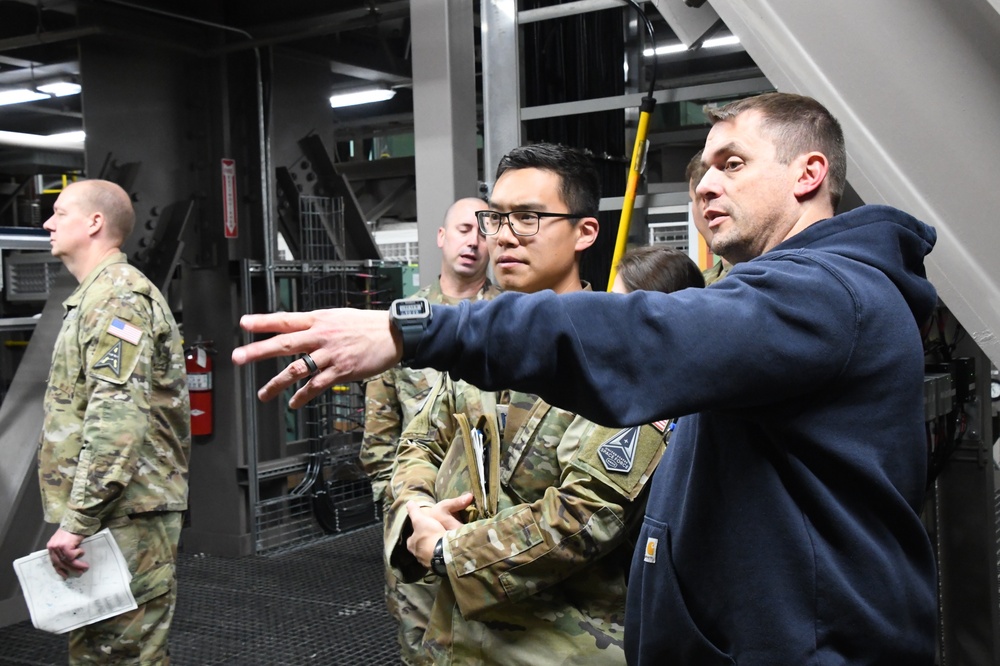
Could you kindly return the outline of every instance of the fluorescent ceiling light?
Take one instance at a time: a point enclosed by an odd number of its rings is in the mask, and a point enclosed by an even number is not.
[[[739,44],[740,40],[737,36],[731,35],[707,40],[701,44],[701,48],[711,48]],[[688,47],[682,43],[661,46],[656,48],[655,53],[660,55],[684,52],[688,50]],[[643,55],[648,57],[654,55],[654,49],[648,48],[643,51]]]
[[[61,97],[70,95],[79,94],[81,90],[81,86],[76,83],[68,81],[57,81],[37,86],[37,90],[55,97]]]
[[[680,43],[656,47],[655,52],[658,55],[677,53],[688,50],[688,47],[682,43]],[[643,51],[643,55],[648,57],[654,54],[654,49],[649,48]]]
[[[53,141],[80,142],[85,142],[85,131],[80,130],[78,131],[70,131],[47,135],[46,138]]]
[[[739,44],[740,42],[739,38],[734,35],[710,39],[703,42],[702,47],[707,48],[719,47],[723,46]]]
[[[19,89],[0,91],[0,106],[27,102],[51,98],[46,94],[37,92],[26,88]]]
[[[373,88],[375,89],[354,90],[333,95],[329,99],[331,107],[336,108],[383,101],[390,99],[396,94],[395,90],[384,88]]]

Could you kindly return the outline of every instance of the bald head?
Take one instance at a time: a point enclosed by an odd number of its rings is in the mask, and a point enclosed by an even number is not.
[[[437,243],[442,252],[442,264],[440,278],[440,286],[445,295],[453,297],[466,297],[480,288],[485,280],[488,260],[485,239],[479,232],[475,211],[487,209],[486,203],[481,199],[470,197],[457,200],[448,208],[442,225],[438,230]]]
[[[102,213],[104,217],[108,236],[120,245],[131,234],[135,223],[135,214],[131,199],[125,190],[113,182],[97,179],[89,179],[70,184],[64,191],[72,194],[81,210],[85,214]]]
[[[471,197],[460,199],[451,204],[447,210],[443,222],[443,226],[447,227],[470,218],[475,222],[475,212],[481,210],[487,209],[486,202],[482,199]]]

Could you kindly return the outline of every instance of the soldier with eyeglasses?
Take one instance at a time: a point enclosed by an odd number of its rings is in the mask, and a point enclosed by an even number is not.
[[[386,554],[400,575],[411,579],[425,575],[429,569],[441,579],[422,646],[433,664],[501,664],[624,663],[623,634],[625,575],[632,547],[626,540],[627,527],[642,517],[644,483],[662,451],[657,441],[650,441],[628,470],[605,471],[597,449],[619,433],[616,429],[597,442],[594,424],[522,391],[487,392],[446,376],[403,435],[391,484],[394,502],[386,518]],[[475,213],[487,242],[497,282],[505,291],[570,293],[591,289],[579,277],[579,256],[596,241],[599,182],[591,159],[578,151],[552,144],[518,148],[501,160],[488,209]],[[642,437],[657,440],[663,435],[651,428]],[[640,433],[627,431],[633,450]]]

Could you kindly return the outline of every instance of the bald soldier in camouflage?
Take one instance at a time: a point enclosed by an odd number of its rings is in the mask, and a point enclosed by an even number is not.
[[[387,488],[401,433],[419,409],[440,373],[432,369],[411,369],[396,367],[369,381],[366,388],[365,430],[359,459],[371,480],[375,500],[388,506]],[[437,244],[442,253],[441,273],[436,281],[418,291],[413,297],[425,297],[430,303],[456,304],[464,300],[481,300],[491,298],[500,292],[486,277],[488,262],[485,238],[479,233],[475,212],[486,208],[486,202],[477,198],[462,198],[451,205],[437,234]],[[401,583],[386,566],[386,596],[388,611],[398,622],[402,661],[411,666],[427,663],[420,647],[437,584],[433,577],[407,584]]]
[[[43,226],[50,233],[51,253],[60,258],[80,284],[64,303],[64,321],[56,342],[44,403],[44,420],[39,453],[39,470],[44,519],[59,526],[47,545],[53,567],[63,577],[87,574],[86,551],[80,546],[83,538],[108,527],[126,558],[132,577],[131,588],[139,608],[69,633],[69,664],[169,664],[167,637],[176,599],[175,564],[183,511],[187,508],[190,443],[190,407],[180,334],[166,300],[141,272],[129,265],[119,248],[134,226],[134,213],[129,195],[117,185],[106,181],[88,180],[68,185],[55,201],[53,214]]]
[[[441,579],[422,646],[434,664],[505,664],[624,663],[623,638],[626,576],[633,547],[627,541],[628,526],[641,518],[643,505],[636,501],[662,452],[662,433],[653,429],[609,431],[550,405],[533,395],[516,391],[486,392],[445,376],[403,436],[392,481],[393,503],[386,522],[386,554],[401,577],[408,580],[425,575],[429,566]],[[542,143],[514,150],[501,161],[489,207],[496,212],[481,218],[498,284],[506,291],[534,292],[549,288],[560,294],[589,288],[579,276],[579,255],[597,240],[599,179],[590,159],[578,151]],[[629,465],[613,463],[609,472],[601,461],[602,453]]]

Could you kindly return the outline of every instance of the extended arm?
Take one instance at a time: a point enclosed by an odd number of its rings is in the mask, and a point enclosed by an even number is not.
[[[607,425],[639,424],[710,408],[751,407],[782,396],[799,394],[838,376],[853,352],[859,318],[857,302],[825,266],[800,255],[776,261],[743,263],[713,287],[670,294],[638,292],[625,296],[590,292],[557,295],[550,291],[533,294],[505,294],[489,302],[434,307],[434,317],[411,363],[414,367],[435,367],[484,389],[512,388],[536,393],[551,403]],[[363,378],[384,370],[401,357],[401,342],[384,313],[333,309],[298,315],[260,315],[243,317],[246,330],[284,334],[234,350],[233,361],[238,364],[308,350],[324,370],[297,393],[291,404],[298,407],[334,381]],[[261,399],[270,399],[302,377],[296,361],[260,390]]]

